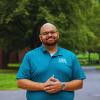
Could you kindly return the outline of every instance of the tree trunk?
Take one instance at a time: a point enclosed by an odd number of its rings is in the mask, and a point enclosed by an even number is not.
[[[100,52],[99,54],[99,65],[100,63]]]
[[[89,53],[88,58],[88,64],[92,63],[91,62],[91,54],[92,53],[88,52]]]
[[[3,49],[0,49],[0,69],[7,69],[8,65],[7,67],[8,63],[8,59],[6,58],[8,58],[6,54]]]

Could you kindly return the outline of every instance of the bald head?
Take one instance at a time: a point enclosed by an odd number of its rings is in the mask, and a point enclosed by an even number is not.
[[[43,31],[44,32],[45,29],[51,28],[56,31],[57,31],[57,30],[56,26],[50,23],[46,23],[43,25],[42,26],[40,30],[40,35]]]

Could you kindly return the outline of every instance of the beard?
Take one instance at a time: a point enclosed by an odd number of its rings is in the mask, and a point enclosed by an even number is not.
[[[44,40],[42,40],[42,43],[47,46],[53,46],[57,44],[58,40],[58,38],[51,36],[52,37],[48,37]]]

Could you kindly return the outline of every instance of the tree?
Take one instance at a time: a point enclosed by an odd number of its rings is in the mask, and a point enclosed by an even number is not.
[[[40,43],[38,36],[39,34],[39,30],[42,24],[46,22],[50,22],[56,25],[58,28],[61,34],[61,38],[59,42],[63,47],[70,49],[74,51],[76,50],[81,51],[86,51],[93,47],[93,46],[96,41],[98,36],[100,36],[100,35],[96,34],[99,33],[99,29],[97,28],[96,27],[99,27],[99,22],[93,21],[93,20],[98,13],[99,9],[100,10],[97,6],[99,2],[99,0],[97,3],[97,0],[87,0],[89,1],[83,0],[62,0],[52,0],[54,1],[48,0],[36,0],[38,1],[32,0],[1,0],[0,3],[0,47],[3,48],[3,49],[7,56],[6,59],[8,56],[9,52],[13,51],[17,51],[27,46],[33,48],[37,47]],[[97,19],[95,20],[99,20],[99,16],[95,18]],[[90,43],[91,38],[93,40],[93,44],[92,42]],[[100,46],[100,43],[97,45]],[[91,25],[92,23],[92,27]]]

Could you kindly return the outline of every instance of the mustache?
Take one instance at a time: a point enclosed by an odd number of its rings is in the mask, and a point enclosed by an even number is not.
[[[47,40],[51,38],[55,39],[55,37],[54,36],[50,36],[45,39]]]

